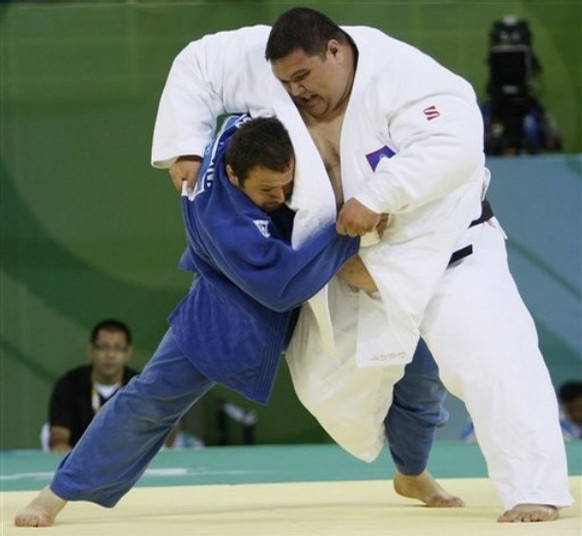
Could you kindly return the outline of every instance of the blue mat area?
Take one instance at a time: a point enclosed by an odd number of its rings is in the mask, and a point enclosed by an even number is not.
[[[375,480],[391,479],[394,473],[394,465],[386,449],[375,462],[368,464],[357,460],[335,445],[320,444],[314,445],[231,447],[209,447],[197,450],[166,450],[159,452],[137,486],[169,486],[211,484],[233,484],[314,481]],[[1,452],[1,472],[0,479],[2,491],[37,490],[49,482],[54,471],[63,457],[63,454],[49,454],[31,450],[14,450]],[[438,478],[487,477],[486,468],[484,460],[477,445],[453,441],[436,441],[432,452],[429,467],[433,475]],[[566,442],[570,475],[582,475],[582,441]]]

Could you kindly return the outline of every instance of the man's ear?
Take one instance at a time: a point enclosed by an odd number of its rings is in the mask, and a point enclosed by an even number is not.
[[[337,40],[333,39],[332,39],[328,41],[327,46],[327,51],[332,57],[336,57],[337,55],[342,53],[342,49],[340,44]]]
[[[235,174],[230,165],[227,164],[226,169],[229,180],[231,184],[235,187],[239,188],[240,186],[239,181]]]

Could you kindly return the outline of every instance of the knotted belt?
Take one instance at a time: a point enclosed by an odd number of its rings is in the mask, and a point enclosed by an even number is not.
[[[494,215],[491,207],[488,201],[485,198],[482,202],[482,211],[480,217],[470,223],[469,228],[483,223],[491,219]],[[453,264],[466,257],[473,253],[473,249],[472,245],[469,245],[454,252],[451,257],[448,265],[449,267]]]

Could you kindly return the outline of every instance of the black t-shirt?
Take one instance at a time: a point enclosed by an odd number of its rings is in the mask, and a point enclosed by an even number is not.
[[[94,391],[91,379],[92,365],[84,365],[71,370],[57,380],[50,399],[49,412],[49,421],[50,425],[62,426],[70,430],[71,434],[70,442],[71,446],[75,445],[95,415],[92,399]],[[131,378],[139,373],[128,367],[124,367],[122,384],[126,385]],[[99,394],[99,405],[102,406],[110,397],[106,399]]]

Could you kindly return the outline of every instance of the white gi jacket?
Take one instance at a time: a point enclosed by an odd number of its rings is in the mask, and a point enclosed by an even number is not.
[[[489,181],[482,150],[483,131],[480,112],[471,85],[416,49],[369,27],[347,27],[343,28],[355,41],[359,54],[354,85],[342,127],[340,151],[344,199],[355,197],[374,212],[390,214],[390,223],[380,243],[359,251],[379,290],[377,297],[359,291],[355,308],[348,288],[337,282],[322,290],[304,307],[286,355],[298,396],[337,442],[358,458],[370,461],[378,455],[384,441],[383,424],[391,399],[391,385],[402,373],[403,366],[411,360],[418,341],[424,311],[455,250],[467,244],[464,236],[471,221],[479,217],[481,201]],[[175,59],[160,102],[153,140],[152,165],[166,169],[181,155],[203,154],[220,114],[249,111],[253,115],[277,115],[287,126],[295,147],[297,162],[292,206],[297,212],[293,235],[293,244],[299,244],[313,231],[336,217],[335,201],[327,173],[300,115],[263,57],[270,27],[255,26],[205,37],[188,45]],[[355,336],[345,343],[345,333],[355,331]],[[349,309],[353,324],[344,318]]]

